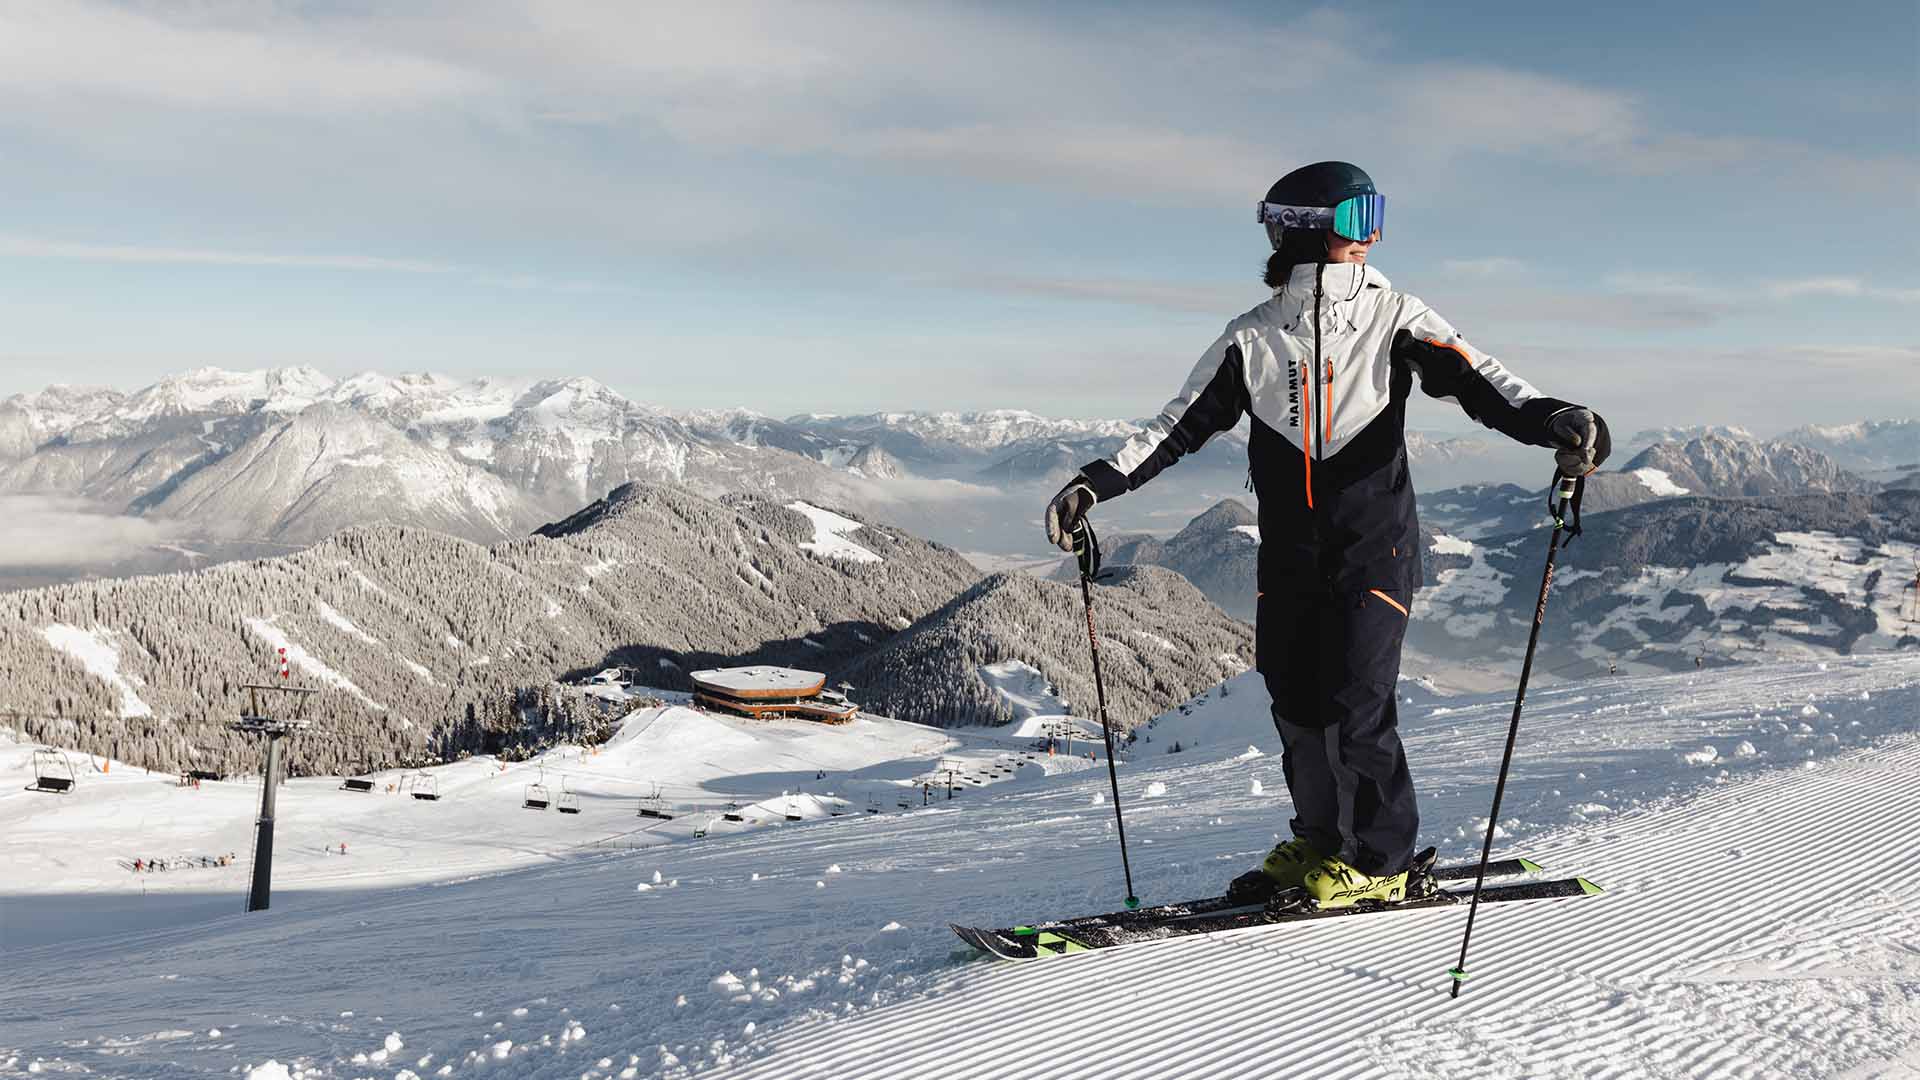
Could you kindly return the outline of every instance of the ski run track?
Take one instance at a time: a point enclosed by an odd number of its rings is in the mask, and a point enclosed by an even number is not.
[[[1010,965],[975,957],[946,928],[949,921],[996,925],[1114,909],[1123,896],[1105,770],[1032,771],[949,804],[776,825],[629,851],[552,852],[536,864],[419,882],[421,869],[278,893],[269,914],[201,911],[139,930],[79,926],[6,949],[0,982],[0,1075],[144,1077],[855,1078],[1651,1077],[1920,1077],[1920,656],[1883,656],[1540,686],[1531,693],[1494,854],[1527,854],[1554,876],[1584,875],[1606,887],[1598,897],[1498,905],[1480,911],[1462,997],[1446,996],[1466,912],[1449,908],[1267,927]],[[1159,720],[1120,770],[1137,892],[1149,904],[1213,893],[1269,847],[1289,816],[1278,753],[1257,676],[1243,676]],[[1476,858],[1511,704],[1505,693],[1440,699],[1407,681],[1401,714],[1429,841],[1449,863]],[[14,783],[0,795],[0,822],[15,832],[23,798]],[[442,807],[461,831],[488,828],[456,799]],[[282,797],[282,819],[324,799],[317,789]],[[49,898],[0,883],[0,906]],[[752,747],[728,753],[753,768]]]

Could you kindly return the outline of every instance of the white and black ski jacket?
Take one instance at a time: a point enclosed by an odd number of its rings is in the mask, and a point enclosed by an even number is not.
[[[1259,502],[1259,590],[1418,588],[1422,583],[1415,499],[1409,479],[1404,433],[1405,404],[1415,377],[1431,397],[1454,400],[1474,419],[1523,443],[1551,447],[1547,421],[1555,412],[1579,406],[1547,397],[1475,347],[1419,298],[1393,290],[1384,274],[1362,263],[1296,265],[1287,283],[1267,301],[1234,320],[1201,358],[1178,395],[1112,457],[1087,464],[1081,471],[1101,502],[1134,490],[1246,414],[1251,416],[1250,477]]]

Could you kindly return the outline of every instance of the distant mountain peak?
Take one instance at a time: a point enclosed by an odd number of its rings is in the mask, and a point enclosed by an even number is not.
[[[1684,426],[1643,429],[1624,445],[1631,446],[1645,446],[1663,442],[1673,442],[1684,443],[1694,439],[1709,436],[1746,441],[1761,441],[1750,430],[1737,425],[1694,425]]]
[[[1227,497],[1190,521],[1173,540],[1177,544],[1190,535],[1221,531],[1248,525],[1257,525],[1258,519],[1254,511],[1238,500]]]

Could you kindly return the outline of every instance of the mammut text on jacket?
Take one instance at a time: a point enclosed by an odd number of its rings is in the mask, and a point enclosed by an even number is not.
[[[1521,442],[1550,448],[1547,423],[1552,414],[1577,405],[1547,397],[1473,346],[1419,298],[1393,290],[1385,275],[1365,264],[1301,264],[1272,298],[1232,321],[1199,361],[1180,393],[1139,433],[1110,458],[1090,463],[1082,471],[1099,500],[1107,501],[1138,487],[1247,413],[1251,417],[1250,472],[1260,506],[1259,590],[1417,588],[1422,584],[1414,494],[1409,479],[1404,433],[1405,403],[1416,376],[1427,395],[1455,401],[1474,419]]]

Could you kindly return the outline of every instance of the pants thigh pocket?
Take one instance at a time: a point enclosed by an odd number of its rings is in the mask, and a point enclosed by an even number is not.
[[[1373,683],[1391,695],[1397,682],[1401,651],[1407,627],[1408,592],[1404,590],[1366,589],[1349,598],[1341,607],[1343,619],[1336,636],[1341,654],[1337,667],[1345,684]]]

